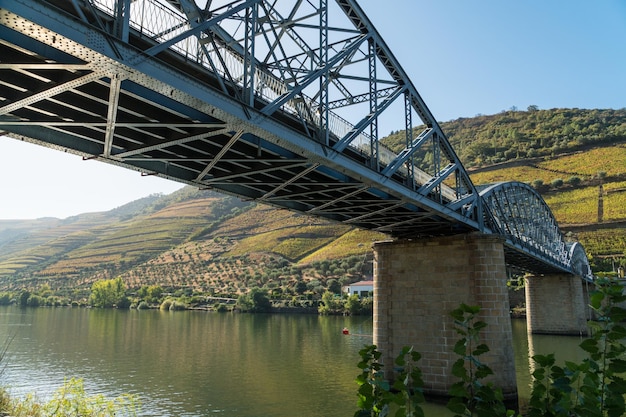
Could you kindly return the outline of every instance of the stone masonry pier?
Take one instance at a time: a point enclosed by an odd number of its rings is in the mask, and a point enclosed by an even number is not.
[[[503,241],[498,236],[475,234],[423,239],[412,241],[390,241],[374,243],[374,342],[382,353],[382,360],[389,378],[393,369],[393,361],[403,346],[411,346],[423,356],[418,365],[422,369],[426,395],[447,397],[449,387],[459,380],[451,374],[452,365],[459,358],[452,350],[460,336],[456,333],[450,313],[462,303],[481,306],[479,319],[488,323],[487,328],[482,331],[482,342],[489,346],[491,351],[481,356],[481,360],[492,368],[495,375],[489,380],[502,389],[506,399],[517,400],[517,392],[508,297]]]
[[[587,335],[588,331],[587,322],[587,311],[584,295],[582,278],[562,273],[549,275],[535,276],[529,275],[525,277],[526,303],[527,327],[529,332],[535,334]]]

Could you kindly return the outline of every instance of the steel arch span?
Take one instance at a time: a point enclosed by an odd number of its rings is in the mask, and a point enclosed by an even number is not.
[[[569,251],[549,210],[532,189],[519,184],[501,185],[479,193],[431,112],[379,32],[355,0],[80,0],[0,0],[0,134],[141,172],[301,212],[408,239],[475,232],[498,233],[506,238],[508,263],[523,270],[572,272],[573,265],[582,265],[581,246]],[[399,128],[404,134],[401,152],[395,153],[381,143],[380,131]]]
[[[507,262],[516,268],[531,272],[546,273],[562,271],[572,272],[588,280],[592,279],[590,266],[583,247],[580,243],[566,241],[549,207],[535,189],[525,183],[517,182],[501,182],[480,187],[480,195],[484,204],[485,226],[494,233],[503,236],[506,242]]]

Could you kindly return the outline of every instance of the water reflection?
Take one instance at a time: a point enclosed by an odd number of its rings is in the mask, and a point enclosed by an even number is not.
[[[84,378],[88,392],[115,396],[127,391],[141,396],[143,416],[196,416],[219,415],[246,417],[320,416],[341,417],[353,415],[356,408],[356,383],[358,352],[363,345],[371,343],[372,318],[324,317],[305,315],[274,315],[220,314],[201,312],[121,311],[59,308],[37,309],[0,308],[0,341],[14,334],[3,382],[17,395],[35,391],[43,398],[62,384],[65,377]],[[520,397],[528,398],[530,390],[529,352],[555,353],[559,361],[582,359],[579,338],[536,335],[527,336],[525,320],[512,320],[517,378]],[[450,416],[443,407],[427,405],[428,417]],[[346,336],[341,333],[348,326],[351,334]]]
[[[371,338],[344,336],[341,331],[344,326],[371,335],[371,318],[265,315],[216,314],[201,312],[122,311],[73,309],[28,309],[0,308],[0,340],[19,327],[11,347],[11,356],[4,382],[18,395],[36,391],[44,397],[63,383],[64,376],[84,377],[88,392],[113,396],[126,392],[139,394],[143,403],[142,415],[200,416],[216,414],[239,416],[351,416],[355,411],[358,351],[364,343],[371,343]]]

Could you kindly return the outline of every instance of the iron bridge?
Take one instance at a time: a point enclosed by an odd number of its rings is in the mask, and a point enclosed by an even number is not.
[[[18,139],[206,189],[210,189],[387,234],[399,240],[477,232],[503,236],[506,261],[511,268],[539,274],[562,272],[591,277],[584,249],[577,243],[567,243],[546,203],[530,186],[520,183],[504,183],[476,188],[440,127],[396,58],[355,0],[224,0],[29,0],[0,0],[0,134]],[[378,140],[385,125],[403,129],[403,151],[394,153]],[[424,65],[437,65],[425,57]]]

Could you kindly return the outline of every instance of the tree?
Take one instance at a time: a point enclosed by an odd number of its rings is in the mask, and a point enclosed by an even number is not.
[[[340,282],[335,279],[332,279],[328,280],[327,285],[328,291],[329,291],[334,294],[339,294],[341,293],[341,289],[342,287]]]
[[[323,315],[334,314],[341,312],[343,306],[342,300],[330,291],[323,292],[321,303],[318,308],[318,312]]]
[[[158,303],[162,296],[163,292],[163,288],[158,285],[152,285],[148,286],[142,286],[138,292],[139,297],[148,303]]]
[[[25,290],[20,294],[19,303],[19,305],[22,307],[26,307],[28,304],[28,299],[30,298],[31,294],[29,291]]]
[[[266,291],[256,287],[250,290],[247,294],[240,295],[237,301],[237,306],[240,310],[245,311],[257,313],[260,312],[269,312],[272,307],[271,302],[268,296]]]
[[[579,185],[580,185],[581,181],[582,181],[580,177],[578,176],[571,176],[571,177],[567,179],[567,183],[575,187]]]
[[[554,179],[551,183],[551,186],[554,188],[558,188],[562,186],[563,184],[563,180],[560,178],[556,178],[558,179]]]
[[[354,315],[358,315],[361,309],[361,302],[360,297],[356,294],[352,294],[354,295],[349,296],[345,303],[345,309],[349,314]]]
[[[307,290],[307,286],[305,282],[301,280],[298,280],[295,285],[294,291],[295,290],[298,294],[302,294]]]
[[[125,293],[125,286],[121,278],[121,277],[109,280],[101,280],[94,282],[91,289],[91,293],[89,298],[89,302],[93,307],[104,308],[110,308],[124,303]]]

